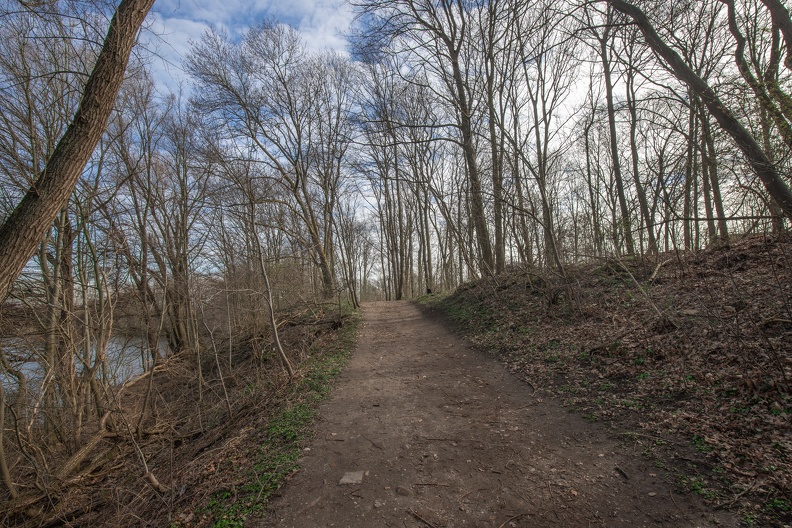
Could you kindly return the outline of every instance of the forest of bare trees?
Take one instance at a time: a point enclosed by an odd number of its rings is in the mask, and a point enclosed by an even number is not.
[[[467,280],[519,266],[563,284],[569,265],[607,256],[653,257],[665,251],[693,251],[749,234],[786,231],[792,216],[791,169],[792,141],[792,19],[781,0],[640,1],[460,0],[353,0],[356,17],[347,54],[309,49],[296,29],[272,20],[257,21],[238,39],[218,29],[207,32],[182,60],[188,79],[181,93],[167,93],[153,78],[144,49],[113,65],[117,83],[97,88],[103,50],[121,37],[108,30],[113,9],[104,4],[72,0],[68,2],[3,2],[0,14],[0,208],[0,276],[7,280],[0,344],[0,460],[4,495],[47,491],[73,467],[53,467],[55,458],[79,462],[86,436],[100,428],[123,427],[115,412],[121,383],[178,353],[189,357],[197,372],[196,399],[204,392],[203,368],[230,368],[231,354],[222,364],[217,351],[246,346],[258,357],[273,356],[290,376],[299,358],[277,341],[280,318],[296,310],[338,309],[368,300],[412,298],[428,290],[450,290]],[[129,48],[151,3],[123,1],[115,16],[139,17],[120,30]],[[119,339],[137,342],[131,372],[120,367]],[[93,90],[103,90],[105,114],[89,105]],[[142,416],[124,425],[133,436]]]

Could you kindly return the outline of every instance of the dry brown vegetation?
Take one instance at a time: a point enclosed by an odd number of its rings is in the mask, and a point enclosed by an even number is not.
[[[519,374],[541,394],[556,397],[588,419],[601,422],[615,434],[634,439],[637,451],[674,470],[680,487],[702,495],[716,507],[738,509],[746,525],[781,526],[792,523],[792,384],[792,245],[789,238],[748,237],[727,247],[716,247],[693,254],[667,253],[652,261],[608,258],[570,269],[568,282],[522,269],[464,285],[448,297],[428,301],[443,308],[478,345],[500,356],[510,370]]]
[[[331,310],[296,313],[285,316],[281,338],[298,367],[294,380],[290,383],[271,352],[260,358],[249,344],[215,357],[207,353],[203,360],[203,390],[199,390],[194,360],[186,353],[176,354],[145,375],[112,389],[114,408],[98,427],[84,433],[78,452],[47,452],[48,468],[30,466],[14,442],[8,442],[15,480],[20,484],[20,497],[5,503],[0,522],[4,526],[239,526],[247,513],[263,508],[271,492],[291,474],[305,427],[314,416],[314,403],[323,398],[349,349],[354,333],[354,317]]]

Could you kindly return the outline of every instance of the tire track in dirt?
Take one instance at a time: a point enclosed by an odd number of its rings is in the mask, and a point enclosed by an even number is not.
[[[494,359],[476,351],[446,329],[442,322],[409,302],[367,303],[356,349],[331,398],[321,406],[317,434],[301,460],[302,468],[273,499],[264,519],[246,523],[251,526],[318,527],[590,527],[672,527],[738,526],[726,512],[710,512],[697,496],[675,494],[667,476],[634,451],[636,445],[620,442],[618,431],[609,432],[564,410],[555,402],[533,396],[531,387],[514,377]]]

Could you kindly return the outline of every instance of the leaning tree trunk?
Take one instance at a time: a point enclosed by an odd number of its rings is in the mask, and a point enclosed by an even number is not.
[[[44,170],[19,204],[0,228],[0,299],[5,299],[13,283],[27,262],[35,252],[37,246],[55,217],[66,205],[84,168],[91,156],[104,131],[123,80],[126,67],[140,27],[155,0],[122,0],[113,16],[99,56],[85,87],[80,104],[71,123],[57,145]]]
[[[712,88],[691,69],[678,54],[662,40],[644,12],[637,7],[623,0],[607,0],[614,8],[633,19],[638,26],[651,49],[664,59],[677,78],[688,86],[692,92],[699,96],[718,123],[734,140],[765,187],[768,193],[779,205],[788,219],[792,220],[792,192],[773,163],[751,134],[739,121],[736,117],[723,103]],[[763,0],[767,4],[771,4],[778,10],[777,2]],[[777,16],[774,11],[774,23]]]

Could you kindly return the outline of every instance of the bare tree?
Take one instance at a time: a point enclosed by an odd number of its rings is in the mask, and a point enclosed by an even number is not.
[[[626,194],[622,171],[621,161],[616,124],[616,111],[614,103],[612,57],[614,45],[613,13],[611,9],[606,9],[605,13],[601,13],[602,24],[598,25],[590,18],[589,25],[598,45],[597,49],[602,66],[602,76],[605,87],[605,94],[610,137],[610,150],[612,166],[621,215],[620,226],[620,231],[626,247],[626,253],[630,255],[635,253],[632,225]]]
[[[301,217],[310,240],[310,248],[322,275],[322,288],[326,298],[336,290],[335,279],[331,213],[341,175],[340,164],[350,139],[344,127],[347,99],[344,86],[351,82],[350,69],[341,66],[341,58],[333,59],[334,64],[326,68],[309,57],[296,30],[264,21],[261,26],[249,31],[240,45],[231,44],[225,36],[215,32],[207,33],[188,57],[187,66],[202,88],[196,100],[201,109],[210,113],[233,137],[248,139],[255,148],[259,162],[268,166],[277,177],[279,182],[291,195],[295,213]],[[320,121],[324,127],[320,135]]]
[[[409,51],[420,70],[427,72],[425,79],[437,79],[438,85],[430,84],[453,108],[456,128],[460,136],[458,142],[463,152],[469,187],[470,213],[480,260],[479,267],[483,273],[495,273],[495,264],[484,202],[484,193],[479,165],[477,141],[473,122],[474,106],[471,90],[473,72],[467,67],[469,58],[465,55],[471,36],[470,4],[459,0],[402,0],[395,2],[355,2],[361,13],[370,17],[371,23],[366,32],[367,38],[379,43],[383,40],[389,41],[410,42],[403,49]],[[386,51],[384,47],[378,51]]]

